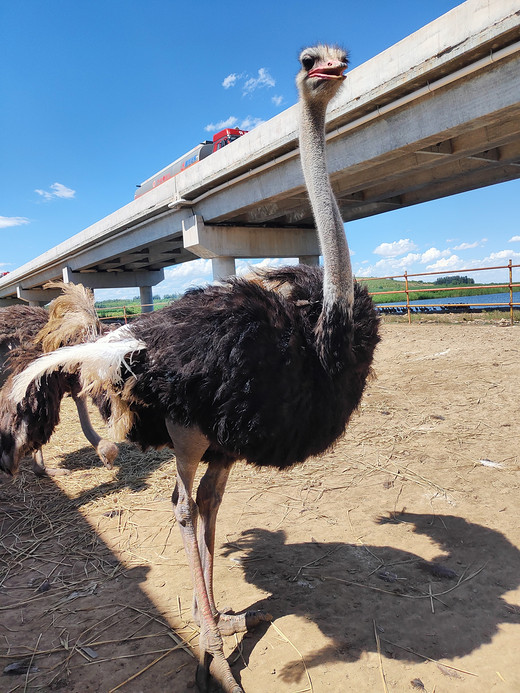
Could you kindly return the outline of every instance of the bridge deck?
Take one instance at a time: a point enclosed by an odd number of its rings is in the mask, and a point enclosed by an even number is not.
[[[343,217],[347,221],[520,177],[520,1],[512,0],[491,3],[486,0],[469,0],[350,72],[340,95],[328,114],[328,165]],[[306,228],[314,226],[299,163],[297,139],[297,109],[293,106],[237,141],[0,279],[0,299],[11,298],[63,276],[64,267],[92,287],[154,285],[162,276],[162,268],[196,258],[183,242],[183,227],[196,215],[209,225],[231,225],[244,236],[242,257],[249,257],[246,237],[250,226],[258,238],[260,226],[275,227],[287,236],[283,246],[289,255],[301,256],[300,240]],[[265,256],[270,256],[271,245],[266,241]]]

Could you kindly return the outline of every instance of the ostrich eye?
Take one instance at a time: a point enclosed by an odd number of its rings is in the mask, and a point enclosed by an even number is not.
[[[314,64],[315,60],[316,59],[309,55],[306,55],[302,57],[301,62],[305,70],[310,70]]]

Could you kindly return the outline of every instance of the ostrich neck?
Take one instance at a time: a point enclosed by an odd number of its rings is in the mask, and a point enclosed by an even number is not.
[[[304,176],[312,208],[323,257],[324,273],[323,295],[325,312],[334,305],[340,304],[350,312],[353,301],[353,282],[349,250],[340,213],[330,182],[326,166],[325,145],[325,118],[326,104],[319,104],[318,108],[310,106],[304,99],[300,99],[300,152]]]

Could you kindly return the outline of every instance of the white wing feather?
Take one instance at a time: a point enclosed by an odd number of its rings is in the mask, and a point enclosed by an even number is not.
[[[28,388],[33,381],[39,384],[41,378],[61,368],[67,372],[77,371],[81,373],[81,377],[84,382],[92,382],[98,380],[116,383],[121,380],[120,371],[122,364],[126,364],[131,372],[131,368],[126,362],[126,358],[137,352],[146,348],[145,343],[133,337],[129,327],[124,326],[94,342],[64,347],[44,355],[34,361],[14,379],[12,388],[9,397],[16,403],[21,402],[25,395]]]

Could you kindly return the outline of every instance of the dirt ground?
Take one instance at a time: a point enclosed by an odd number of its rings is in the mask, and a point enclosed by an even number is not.
[[[236,465],[221,509],[217,530],[215,589],[219,604],[237,611],[260,606],[273,615],[273,622],[247,635],[225,639],[233,671],[247,693],[370,692],[484,693],[520,691],[520,545],[519,506],[520,328],[493,324],[385,324],[374,373],[359,412],[333,451],[287,472],[259,471]],[[103,469],[81,435],[69,399],[63,405],[62,423],[44,450],[47,465],[70,470],[68,475],[38,481],[26,462],[17,480],[0,479],[0,688],[1,692],[62,690],[71,693],[122,691],[126,693],[194,691],[197,631],[191,621],[191,584],[180,538],[170,507],[175,466],[168,451],[143,454],[125,443],[114,470]]]

